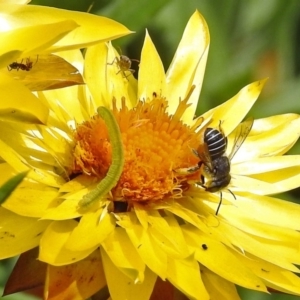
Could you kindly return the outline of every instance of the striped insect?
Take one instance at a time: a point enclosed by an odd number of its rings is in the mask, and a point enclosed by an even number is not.
[[[227,145],[227,139],[219,124],[219,129],[211,128],[206,128],[203,137],[203,143],[201,143],[197,150],[193,149],[194,154],[200,158],[198,165],[187,168],[181,168],[174,171],[180,174],[190,174],[200,170],[200,182],[197,183],[210,193],[220,192],[220,201],[216,211],[217,216],[222,203],[222,190],[228,186],[231,181],[230,168],[230,164],[232,159],[243,143],[251,130],[253,123],[253,118],[249,118],[238,127],[231,152],[228,156],[226,155]],[[228,190],[233,196],[236,199],[235,195],[228,189]]]
[[[112,148],[112,162],[106,175],[98,184],[95,189],[86,194],[79,202],[78,205],[79,209],[88,209],[97,200],[104,196],[111,191],[113,187],[115,187],[122,173],[124,164],[124,153],[121,134],[118,124],[110,110],[104,107],[99,107],[97,111],[100,117],[104,120],[106,125],[108,129],[108,133],[110,141]]]
[[[219,129],[210,128],[206,128],[204,134],[204,142],[194,153],[200,158],[200,162],[198,164],[198,169],[201,169],[200,182],[199,184],[207,191],[213,193],[220,192],[220,201],[216,211],[216,215],[218,214],[222,201],[222,190],[228,186],[231,180],[230,169],[230,162],[245,140],[251,130],[253,123],[253,118],[249,118],[239,126],[236,134],[231,152],[227,157],[225,153],[227,149],[227,138],[224,134],[219,124]],[[235,195],[229,190],[228,190],[233,196],[235,199]]]

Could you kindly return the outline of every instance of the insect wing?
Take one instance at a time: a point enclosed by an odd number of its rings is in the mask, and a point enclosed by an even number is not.
[[[210,156],[208,147],[206,143],[204,143],[200,145],[197,150],[197,156],[200,158],[201,162],[202,163],[208,168],[211,170],[213,169],[212,164],[211,158]]]
[[[254,120],[253,118],[250,118],[248,119],[242,123],[241,123],[235,136],[234,143],[230,155],[228,156],[229,160],[231,160],[239,149],[249,134],[251,130]]]

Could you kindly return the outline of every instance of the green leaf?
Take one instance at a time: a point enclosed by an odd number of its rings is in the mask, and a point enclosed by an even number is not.
[[[29,172],[27,171],[20,173],[15,176],[2,185],[0,189],[0,204],[2,204],[10,195],[13,191],[22,181],[27,174]]]

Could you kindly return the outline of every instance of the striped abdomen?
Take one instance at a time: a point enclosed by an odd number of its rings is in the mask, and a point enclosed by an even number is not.
[[[206,128],[204,135],[204,141],[207,145],[209,154],[212,161],[220,157],[225,153],[227,146],[227,139],[223,134],[223,133],[216,129],[210,128]]]

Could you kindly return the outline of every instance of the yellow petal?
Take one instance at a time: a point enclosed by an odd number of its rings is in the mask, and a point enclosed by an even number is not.
[[[6,144],[0,140],[0,154],[2,158],[14,168],[17,172],[21,172],[28,171],[28,169],[27,165],[22,162],[22,158],[19,154]],[[35,170],[29,172],[27,177],[35,180],[39,182],[40,181],[50,186],[58,186],[64,180],[61,178],[56,176],[52,176],[52,175],[42,170],[35,169]]]
[[[234,206],[230,205],[222,207],[224,214],[226,214],[228,209],[230,212],[232,209],[232,214],[236,215],[241,214],[247,216],[251,216],[251,219],[255,220],[259,222],[262,220],[267,224],[274,225],[281,227],[288,228],[296,230],[300,230],[300,226],[299,222],[300,216],[300,208],[298,204],[294,203],[271,197],[255,195],[247,193],[240,193],[236,202]]]
[[[144,278],[145,265],[139,255],[137,251],[129,239],[125,230],[119,227],[114,230],[112,234],[108,236],[108,238],[103,241],[102,246],[106,253],[108,255],[115,266],[134,282],[137,284],[143,282]]]
[[[88,48],[85,57],[85,74],[86,82],[93,96],[96,107],[103,106],[110,108],[112,107],[112,100],[114,96],[117,102],[117,107],[119,107],[123,96],[126,100],[126,104],[129,109],[133,107],[136,103],[136,89],[137,83],[135,78],[129,72],[125,76],[118,66],[117,61],[119,59],[119,55],[115,49],[113,48],[111,44],[101,43],[101,44]]]
[[[86,194],[91,190],[95,188],[95,184],[89,186],[89,188],[78,189],[77,191],[71,192],[60,196],[52,207],[47,210],[41,219],[63,220],[68,219],[79,217],[82,213],[78,210],[78,203],[83,197]],[[108,205],[109,202],[105,204],[104,199],[101,203],[102,206]],[[91,182],[88,179],[87,182]],[[93,178],[94,182],[95,178]]]
[[[264,157],[268,156],[281,155],[287,152],[295,143],[298,139],[300,134],[299,127],[300,129],[300,119],[298,115],[292,114],[283,115],[264,119],[255,120],[252,131],[232,160],[233,163],[235,163],[259,157]],[[232,149],[231,143],[232,145],[234,138],[234,132],[229,138],[229,142],[228,149]],[[261,128],[265,129],[262,132]]]
[[[132,213],[128,216],[122,216],[122,220],[118,220],[118,224],[125,229],[132,243],[137,250],[141,258],[144,262],[153,272],[159,276],[164,280],[166,278],[167,266],[167,255],[151,237],[149,233],[139,224],[136,217]]]
[[[69,299],[76,300],[87,299],[90,297],[106,285],[106,281],[99,251],[97,250],[86,258],[76,263],[66,266],[54,266],[48,265],[46,277],[45,294],[47,300],[52,300]]]
[[[111,298],[115,300],[122,300],[126,299],[130,300],[143,299],[149,299],[151,294],[153,290],[157,275],[151,271],[146,267],[144,281],[141,283],[136,283],[129,278],[120,271],[113,263],[110,259],[106,252],[100,247],[101,251],[102,259],[106,278]]]
[[[192,255],[191,257],[184,259],[180,260],[176,260],[168,257],[168,279],[175,287],[181,291],[190,298],[195,299],[202,299],[200,300],[210,299],[210,298],[205,288],[200,276],[200,270],[198,262],[197,262]]]
[[[203,79],[208,53],[210,39],[209,32],[206,22],[202,15],[197,10],[191,17],[187,24],[182,38],[176,51],[175,55],[167,73],[167,82],[169,105],[168,113],[174,114],[177,108],[179,98],[183,99],[186,95],[192,85],[195,85],[196,87],[192,94],[188,103],[192,104],[184,113],[183,119],[189,121],[193,119],[198,102],[199,96],[201,90]]]
[[[174,258],[185,258],[191,254],[187,247],[181,228],[178,223],[174,216],[170,213],[168,217],[163,218],[157,211],[149,211],[148,219],[149,225],[148,231],[157,243],[168,255]]]
[[[7,27],[11,28],[20,27],[25,27],[31,25],[49,24],[63,21],[64,20],[75,20],[79,27],[63,38],[53,46],[47,49],[48,53],[59,51],[86,47],[94,44],[100,41],[105,41],[114,39],[131,33],[126,27],[119,23],[110,19],[86,13],[74,11],[59,9],[51,7],[30,5],[26,6],[22,5],[12,5],[2,4],[0,7],[0,11],[2,11],[2,17],[7,23]]]
[[[237,244],[241,247],[242,251],[246,251],[262,259],[275,264],[290,271],[295,272],[299,272],[298,268],[295,267],[291,262],[288,257],[283,256],[287,253],[282,254],[278,252],[276,246],[272,247],[266,247],[265,245],[266,241],[262,242],[259,241],[259,238],[255,238],[228,224],[221,222],[218,229],[223,231],[223,232],[231,242],[233,244]]]
[[[237,292],[236,287],[232,282],[228,281],[214,273],[210,270],[202,266],[201,271],[202,279],[207,290],[211,298],[212,299],[233,300],[240,300],[240,298]]]
[[[243,162],[236,164],[231,164],[231,173],[235,174],[246,175],[257,174],[271,172],[275,174],[277,170],[281,172],[290,172],[291,176],[294,168],[295,172],[296,172],[300,165],[300,155],[289,155],[285,156],[279,156],[265,157],[254,159],[248,162]]]
[[[251,187],[251,192],[255,194],[262,195],[269,195],[281,193],[298,187],[300,178],[300,174],[296,174],[293,172],[297,171],[297,168],[294,168],[290,171],[294,173],[290,178],[287,170],[287,176],[285,176],[285,172],[281,171],[273,172],[269,174],[262,174],[264,179],[271,182],[267,182],[259,179],[243,176],[238,175],[234,175],[231,185],[234,187],[236,186],[238,188],[232,188],[233,191],[237,190],[242,191],[249,190],[249,187]]]
[[[39,101],[39,99],[32,94],[29,89],[25,87],[20,83],[14,80],[10,76],[3,74],[5,73],[0,73],[0,99],[9,99],[9,101],[1,101],[0,108],[0,114],[2,118],[13,119],[17,119],[29,122],[45,123],[47,120],[49,112],[49,109]]]
[[[213,120],[210,124],[210,127],[218,127],[221,120],[222,124],[222,130],[227,134],[231,133],[242,120],[254,104],[258,97],[266,81],[266,79],[254,82],[241,89],[238,94],[233,97],[229,100],[204,114],[201,116],[205,119],[211,115],[211,112],[213,112]]]
[[[300,280],[298,276],[291,272],[283,269],[273,264],[271,264],[263,260],[261,260],[254,256],[248,254],[246,258],[244,255],[239,255],[239,260],[254,272],[254,273],[265,281],[267,285],[275,289],[284,293],[291,293],[300,294]]]
[[[244,215],[242,212],[238,213],[231,209],[226,209],[226,213],[223,214],[223,217],[227,219],[232,225],[241,230],[255,236],[267,239],[271,241],[277,241],[288,244],[296,248],[298,247],[298,242],[300,239],[300,232],[284,227],[277,226],[277,224],[275,223],[271,225],[265,223],[265,219],[262,219],[260,222],[256,220],[251,219],[248,217],[252,217],[251,214]]]
[[[26,70],[25,72],[18,69],[7,69],[7,73],[15,79],[20,81],[28,88],[32,91],[39,91],[55,89],[71,86],[75,85],[84,84],[83,77],[76,68],[61,57],[56,55],[50,54],[45,55],[38,55],[35,59],[27,58],[23,62],[24,65],[32,63],[32,68],[27,72]]]
[[[0,33],[0,37],[3,42],[3,46],[0,51],[0,68],[6,67],[13,62],[21,58],[30,57],[31,55],[35,55],[44,50],[50,47],[71,31],[78,27],[75,21],[70,20],[66,20],[50,24],[38,24],[35,26],[28,27],[28,24],[25,25],[12,30]],[[6,18],[10,19],[12,16],[4,16],[2,9],[4,4],[0,4],[0,10],[2,13],[2,24],[8,21]],[[47,34],[41,34],[41,32],[47,32]],[[10,24],[6,24],[7,26],[11,26]]]
[[[41,235],[49,224],[49,221],[39,221],[34,218],[23,217],[19,215],[13,213],[5,209],[0,207],[0,255],[1,259],[15,256],[27,251],[35,247],[39,244]]]
[[[192,210],[188,209],[187,209],[179,203],[173,203],[172,205],[165,207],[166,210],[180,217],[188,223],[192,224],[197,227],[200,228],[205,228],[206,226],[198,216],[198,214]]]
[[[0,3],[9,3],[22,4],[26,4],[32,1],[30,0],[1,0]]]
[[[103,106],[107,107],[111,107],[112,95],[109,95],[109,90],[108,85],[110,84],[109,80],[107,83],[107,78],[106,71],[107,73],[106,64],[108,63],[107,59],[108,51],[108,45],[105,43],[101,43],[94,46],[89,47],[86,52],[85,59],[85,64],[84,73],[86,80],[87,85],[93,97],[94,102],[96,107]]]
[[[155,94],[158,95],[166,96],[166,81],[164,68],[162,62],[152,41],[147,31],[142,49],[140,67],[139,71],[138,94],[138,98],[141,100],[147,100],[147,98],[152,99],[153,93],[157,93]]]
[[[103,213],[103,210],[100,209],[95,212],[87,213],[83,215],[78,224],[72,232],[66,244],[66,248],[67,248],[73,251],[83,251],[92,248],[101,244],[113,231],[115,227],[114,217],[107,213]]]
[[[80,175],[62,185],[59,191],[60,192],[65,193],[69,193],[79,191],[92,184],[93,184],[93,181],[90,176],[83,174],[84,175]]]
[[[78,92],[78,87],[74,86],[75,87],[69,87],[61,89],[46,91],[39,94],[44,95],[44,98],[47,99],[49,106],[57,118],[67,124],[71,121],[82,122],[85,120],[83,116],[82,109],[80,103],[76,101]]]
[[[77,222],[73,220],[66,220],[64,221],[55,221],[51,223],[46,230],[43,235],[40,241],[40,245],[39,260],[43,261],[55,266],[60,266],[73,263],[82,260],[95,250],[97,247],[92,248],[84,251],[72,251],[66,248],[65,244],[70,236],[71,233],[77,225]]]
[[[262,291],[266,291],[266,288],[261,280],[254,275],[248,268],[244,267],[236,257],[232,254],[228,248],[221,243],[205,235],[198,230],[190,226],[186,226],[184,229],[185,235],[189,244],[194,248],[195,252],[195,258],[202,264],[218,275],[234,283],[242,286],[248,288]],[[205,245],[205,248],[204,248],[200,245]],[[230,264],[228,263],[230,260]]]
[[[11,211],[23,216],[39,218],[43,215],[45,210],[53,203],[55,199],[58,195],[57,189],[42,184],[25,181],[17,187],[8,199],[2,206]]]

